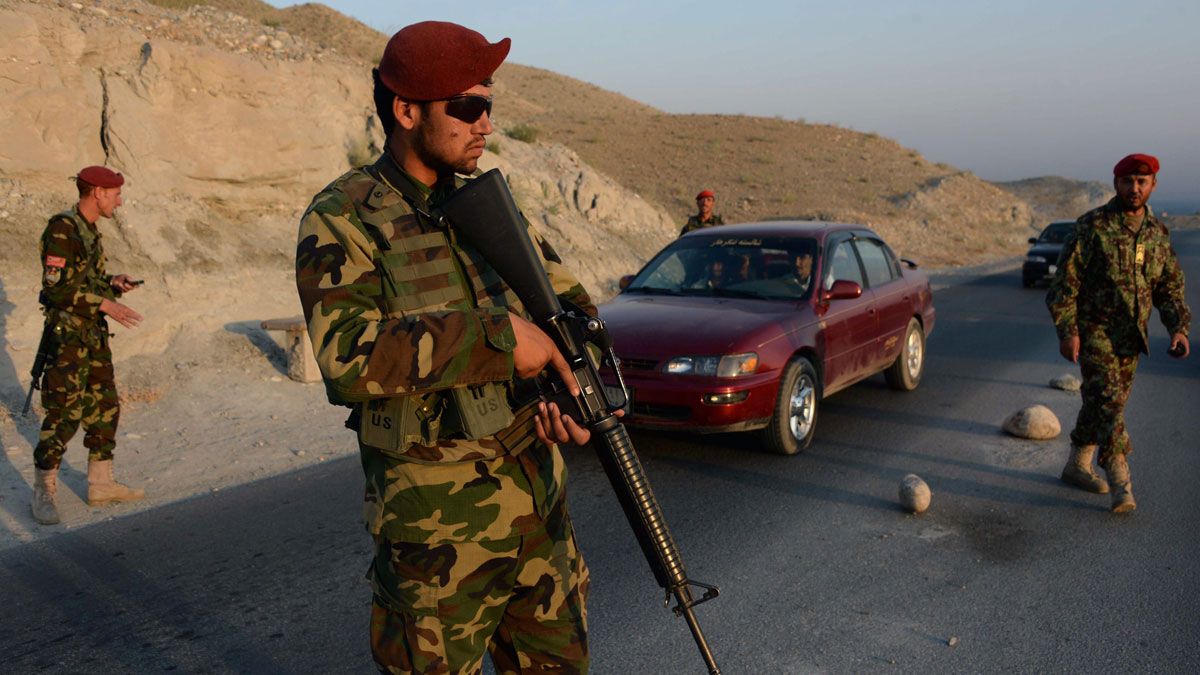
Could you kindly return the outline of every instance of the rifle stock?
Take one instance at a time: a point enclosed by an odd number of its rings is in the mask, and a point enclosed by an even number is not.
[[[578,380],[581,396],[573,397],[556,377],[542,394],[592,431],[592,444],[658,584],[665,589],[668,604],[672,594],[678,602],[672,611],[685,618],[710,674],[720,672],[695,616],[693,606],[717,596],[718,588],[688,579],[678,549],[652,491],[629,434],[614,413],[626,405],[626,400],[610,401],[599,374],[599,365],[586,347],[590,344],[600,349],[618,377],[624,399],[625,390],[611,341],[602,321],[575,311],[565,310],[553,290],[520,213],[499,170],[493,169],[459,189],[439,207],[437,216],[448,219],[460,241],[477,250],[519,298],[537,325],[553,339]],[[705,589],[699,600],[693,597],[692,586]]]

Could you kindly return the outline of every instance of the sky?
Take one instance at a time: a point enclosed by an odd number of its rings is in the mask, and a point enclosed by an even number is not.
[[[456,22],[480,31],[491,41],[512,37],[510,60],[581,79],[669,112],[746,114],[832,124],[891,137],[936,162],[946,162],[993,181],[1048,175],[1111,182],[1111,166],[1126,153],[1143,152],[1157,155],[1163,164],[1153,202],[1159,209],[1200,210],[1200,1],[1059,0],[987,2],[975,0],[847,0],[843,2],[663,0],[437,2],[401,0],[323,0],[325,4],[389,34],[412,22],[435,19]],[[271,0],[278,7],[295,3]]]

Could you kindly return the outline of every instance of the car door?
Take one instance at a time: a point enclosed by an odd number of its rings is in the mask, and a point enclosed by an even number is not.
[[[901,277],[898,261],[882,241],[872,236],[859,233],[854,240],[854,245],[859,255],[873,299],[877,318],[877,331],[874,349],[872,372],[880,370],[895,360],[899,352],[912,310],[912,289]]]
[[[865,288],[861,297],[850,299],[822,300],[822,334],[824,342],[824,390],[831,393],[868,375],[876,354],[875,339],[877,328],[876,312],[871,291],[867,289],[861,263],[852,243],[850,233],[830,239],[826,246],[826,255],[822,269],[822,292],[830,289],[835,281],[844,280],[852,281]]]

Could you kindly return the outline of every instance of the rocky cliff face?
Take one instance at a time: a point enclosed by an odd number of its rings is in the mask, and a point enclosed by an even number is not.
[[[112,270],[147,278],[147,285],[127,300],[147,317],[146,324],[117,341],[118,358],[166,350],[175,342],[245,322],[299,313],[291,276],[296,224],[313,193],[355,164],[372,160],[384,141],[371,104],[369,69],[356,60],[230,13],[202,7],[175,12],[134,0],[80,3],[0,1],[0,111],[7,123],[0,139],[0,301],[4,332],[18,368],[31,360],[40,324],[35,299],[40,277],[35,244],[48,216],[73,204],[76,198],[69,176],[86,164],[106,164],[126,174],[125,203],[115,220],[100,223]],[[506,137],[485,156],[485,167],[502,166],[526,214],[540,226],[594,295],[610,296],[618,274],[636,270],[642,259],[669,239],[674,226],[664,212],[581,162],[575,154],[560,146],[523,143]]]

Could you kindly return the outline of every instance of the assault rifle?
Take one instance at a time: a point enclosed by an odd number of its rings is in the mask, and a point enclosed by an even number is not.
[[[27,415],[30,409],[34,390],[40,389],[43,375],[48,361],[55,357],[58,347],[54,321],[47,321],[44,325],[37,352],[31,371],[32,381],[22,411],[22,415]]]
[[[459,189],[438,208],[435,217],[448,219],[460,241],[477,250],[519,298],[537,325],[553,339],[578,381],[581,392],[578,397],[570,396],[565,384],[555,378],[551,390],[542,392],[545,399],[558,402],[560,409],[592,432],[592,443],[658,584],[666,591],[665,604],[669,604],[672,595],[676,598],[675,614],[685,618],[710,674],[720,673],[693,611],[693,606],[718,596],[718,588],[688,579],[676,543],[672,537],[626,429],[614,413],[627,405],[627,394],[610,337],[602,321],[577,311],[566,311],[555,294],[506,183],[498,169],[493,169]],[[616,373],[620,388],[619,400],[610,400],[588,345],[598,348],[606,364]],[[692,586],[705,590],[699,600],[693,597]]]

